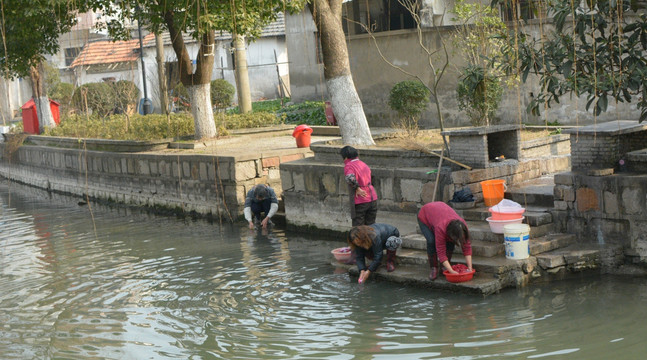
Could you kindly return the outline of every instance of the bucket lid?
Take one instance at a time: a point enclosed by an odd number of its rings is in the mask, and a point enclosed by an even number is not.
[[[504,232],[514,233],[521,232],[529,232],[530,228],[528,224],[506,224],[508,225],[504,225],[503,230],[504,228]]]

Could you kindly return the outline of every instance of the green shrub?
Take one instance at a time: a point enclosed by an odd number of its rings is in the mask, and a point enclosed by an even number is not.
[[[272,113],[264,112],[256,112],[258,113],[238,114],[229,114],[219,113],[214,115],[216,126],[219,132],[225,129],[230,130],[235,129],[256,128],[280,124],[284,123],[283,117],[278,116]]]
[[[297,124],[320,125],[326,125],[325,104],[323,101],[316,102],[312,101],[305,101],[305,102],[288,106],[281,109],[276,112],[278,116],[284,116],[286,124]]]
[[[103,82],[99,83],[90,83],[82,85],[75,90],[72,99],[74,108],[82,112],[91,112],[102,117],[108,115],[113,111],[115,102],[114,100],[115,96],[113,87],[106,83]]]
[[[138,101],[140,92],[138,88],[133,81],[126,80],[120,80],[112,84],[114,91],[115,109],[117,113],[127,113],[129,114],[133,113]]]
[[[236,91],[235,87],[225,80],[223,79],[218,79],[211,81],[211,99],[212,105],[219,109],[224,109],[231,106],[235,92]]]
[[[471,121],[474,126],[489,125],[493,123],[495,114],[503,94],[503,88],[499,79],[492,75],[487,75],[482,67],[475,65],[470,65],[465,68],[459,79],[457,90],[459,109],[466,111]]]
[[[418,122],[420,115],[425,109],[429,101],[430,91],[425,85],[418,81],[403,81],[396,84],[391,90],[389,98],[389,106],[399,114],[399,125],[411,136],[417,135],[419,129]]]
[[[82,115],[73,115],[62,120],[59,126],[46,130],[45,135],[52,136],[61,136],[83,138],[93,138],[123,140],[154,140],[190,136],[194,136],[194,120],[189,114],[172,114],[168,117],[159,114],[143,115],[136,114],[130,118],[130,127],[126,117],[122,115],[114,115],[102,118],[94,114],[90,116]]]
[[[74,91],[74,85],[69,83],[58,82],[53,88],[49,89],[48,94],[49,98],[54,100],[58,102],[62,105],[71,105],[72,98]]]
[[[267,100],[257,101],[252,103],[252,112],[276,112],[282,109],[284,104],[290,101],[290,98],[285,98],[281,99]],[[227,111],[228,114],[236,114],[240,113],[239,107],[237,106]]]
[[[93,138],[123,140],[152,140],[170,138],[191,137],[195,135],[194,119],[189,113],[174,113],[169,116],[158,114],[141,115],[137,114],[131,116],[129,122],[127,117],[122,115],[113,115],[102,118],[95,114],[91,115],[73,115],[62,120],[59,126],[46,130],[45,135],[52,136],[60,136],[82,138]],[[246,114],[235,114],[231,115],[219,113],[214,116],[214,120],[220,134],[226,134],[228,130],[269,126],[283,123],[283,118],[271,113],[261,112]]]

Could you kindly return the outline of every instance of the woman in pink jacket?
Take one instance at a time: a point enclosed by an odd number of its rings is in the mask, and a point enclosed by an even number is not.
[[[427,253],[431,271],[429,277],[431,281],[437,278],[439,270],[439,264],[441,264],[445,270],[453,274],[459,274],[453,270],[450,263],[454,248],[457,243],[460,246],[465,257],[467,264],[468,270],[472,272],[472,254],[471,243],[468,229],[464,220],[449,206],[443,202],[432,202],[424,205],[419,212],[417,219],[422,233],[426,239],[427,243]]]
[[[351,146],[345,146],[341,149],[340,154],[344,160],[344,173],[345,179],[349,187],[349,193],[351,204],[351,210],[352,226],[366,225],[370,225],[375,223],[377,212],[377,194],[371,183],[371,171],[369,167],[358,158],[359,154],[357,150]]]

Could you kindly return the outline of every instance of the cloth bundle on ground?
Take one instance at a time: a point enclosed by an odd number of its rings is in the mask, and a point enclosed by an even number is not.
[[[473,202],[474,200],[473,194],[472,194],[471,190],[467,187],[464,188],[458,191],[454,192],[453,197],[451,201],[456,203],[457,202]]]

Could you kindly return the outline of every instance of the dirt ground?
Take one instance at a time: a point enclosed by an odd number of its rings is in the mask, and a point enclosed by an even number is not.
[[[415,150],[423,148],[430,148],[434,149],[443,147],[443,140],[439,129],[435,129],[431,130],[420,130],[417,136],[412,137],[402,133],[393,137],[376,140],[376,145],[379,146],[404,148],[410,150]],[[521,130],[521,140],[526,141],[538,138],[546,137],[551,135],[550,131],[546,130]]]

